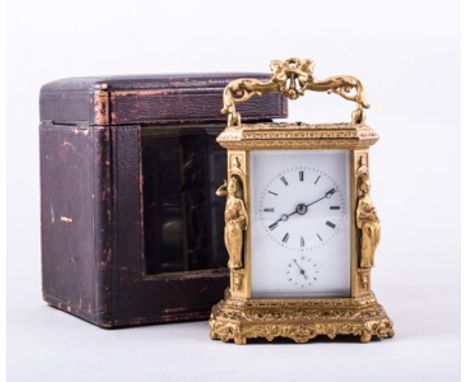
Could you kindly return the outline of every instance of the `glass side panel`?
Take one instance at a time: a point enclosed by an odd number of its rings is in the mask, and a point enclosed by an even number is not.
[[[153,274],[208,269],[226,266],[227,255],[223,242],[223,220],[224,198],[218,198],[214,193],[216,189],[224,180],[226,169],[226,153],[215,141],[216,134],[204,128],[190,127],[146,127],[142,129],[142,157],[145,262],[147,274]]]

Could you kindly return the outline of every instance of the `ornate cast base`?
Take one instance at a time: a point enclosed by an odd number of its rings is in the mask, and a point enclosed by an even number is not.
[[[319,335],[325,335],[332,339],[339,335],[352,335],[360,337],[361,342],[367,343],[375,336],[380,339],[392,337],[394,334],[392,322],[386,314],[382,306],[378,304],[373,294],[364,297],[354,298],[289,299],[238,299],[230,297],[227,290],[226,298],[213,307],[209,322],[210,326],[210,335],[212,339],[220,339],[225,342],[232,340],[237,344],[246,344],[248,338],[264,338],[270,341],[277,337],[284,337],[292,339],[297,343],[305,343]]]

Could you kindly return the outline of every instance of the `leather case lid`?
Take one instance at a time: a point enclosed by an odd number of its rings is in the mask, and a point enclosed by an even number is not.
[[[40,120],[59,124],[104,126],[109,125],[194,123],[199,122],[223,122],[227,118],[219,113],[222,107],[222,95],[224,88],[232,79],[247,78],[270,79],[270,74],[252,73],[216,73],[214,74],[182,74],[94,77],[73,78],[58,80],[44,85],[40,92]],[[259,121],[287,117],[287,100],[278,94],[272,94],[253,98],[238,107],[245,121]]]

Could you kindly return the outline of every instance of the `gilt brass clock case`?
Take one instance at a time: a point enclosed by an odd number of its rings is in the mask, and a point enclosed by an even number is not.
[[[225,89],[223,113],[228,115],[228,126],[217,138],[218,143],[227,150],[227,179],[217,192],[218,196],[226,196],[224,240],[229,254],[230,286],[226,291],[224,299],[213,307],[209,322],[211,338],[243,344],[252,338],[264,338],[270,341],[277,337],[286,337],[303,344],[320,334],[333,338],[338,335],[350,335],[359,336],[362,342],[369,342],[373,336],[380,338],[393,337],[393,324],[371,290],[371,270],[373,266],[375,250],[380,239],[380,222],[370,196],[369,167],[369,149],[379,138],[378,134],[365,124],[363,109],[369,107],[364,98],[363,86],[359,80],[350,76],[336,76],[320,81],[313,79],[313,61],[290,58],[284,62],[271,61],[272,79],[263,82],[255,79],[240,79],[232,81]],[[349,153],[348,169],[349,189],[349,273],[349,294],[345,296],[329,297],[255,297],[252,288],[252,200],[251,196],[252,178],[251,159],[252,153],[264,150],[343,150]],[[350,123],[319,124],[293,123],[267,123],[243,124],[235,104],[266,93],[278,92],[291,99],[296,99],[304,94],[305,90],[324,91],[337,94],[357,104]]]

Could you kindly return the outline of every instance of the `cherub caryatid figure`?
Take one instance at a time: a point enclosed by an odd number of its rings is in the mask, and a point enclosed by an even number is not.
[[[378,217],[370,195],[370,183],[367,168],[367,166],[360,167],[358,181],[359,196],[356,215],[356,222],[357,226],[361,231],[361,239],[360,246],[361,250],[360,265],[361,268],[371,268],[374,264],[374,256],[376,248],[379,243],[381,234],[380,222]]]
[[[226,196],[226,203],[224,216],[225,220],[224,239],[229,256],[228,267],[231,269],[237,269],[242,268],[242,254],[244,231],[247,229],[248,217],[242,196],[242,187],[240,178],[236,175],[232,175],[227,183],[226,181],[216,190],[216,195],[221,196]]]

